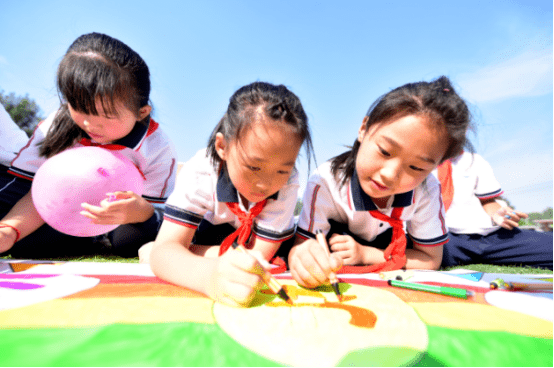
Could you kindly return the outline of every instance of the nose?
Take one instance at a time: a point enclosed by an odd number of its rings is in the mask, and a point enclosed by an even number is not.
[[[400,176],[401,172],[401,163],[397,160],[387,160],[383,166],[380,171],[380,175],[384,185],[390,186],[396,182]]]
[[[273,179],[271,176],[265,175],[262,177],[258,177],[258,179],[256,182],[256,187],[260,190],[265,192],[266,191],[271,187]]]

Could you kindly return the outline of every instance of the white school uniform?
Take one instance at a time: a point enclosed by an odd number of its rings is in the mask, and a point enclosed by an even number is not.
[[[214,225],[229,223],[236,229],[241,225],[237,216],[227,207],[226,202],[239,203],[242,211],[248,212],[249,208],[245,208],[239,198],[239,194],[230,180],[226,170],[222,169],[220,173],[214,168],[210,159],[206,155],[207,149],[202,149],[191,159],[183,165],[178,175],[176,188],[167,201],[164,219],[185,226],[196,229],[200,223],[204,219]],[[282,242],[294,236],[295,227],[293,214],[296,204],[299,185],[298,178],[298,172],[294,169],[287,183],[275,194],[271,196],[262,211],[254,220],[252,231],[257,238],[272,242]]]
[[[177,165],[176,151],[170,140],[161,130],[158,123],[151,119],[148,126],[137,123],[128,135],[110,144],[98,144],[88,138],[84,138],[72,147],[91,146],[98,146],[106,149],[115,150],[129,158],[137,167],[145,177],[143,197],[151,203],[164,203],[175,186],[175,181]],[[55,116],[56,112],[39,124],[30,139],[13,160],[8,171],[12,174],[25,179],[32,180],[39,167],[46,161],[45,157],[39,155],[40,142],[42,142],[51,126]]]
[[[489,163],[479,155],[468,152],[464,152],[459,156],[451,160],[452,166],[452,179],[454,187],[454,193],[452,202],[446,214],[446,224],[451,232],[459,234],[474,234],[487,235],[499,229],[499,226],[492,224],[491,218],[484,210],[480,200],[484,200],[494,198],[500,196],[503,192],[499,183],[495,177],[492,168]],[[437,170],[433,170],[433,174],[437,176]]]
[[[394,208],[402,208],[400,219],[405,221],[407,233],[411,236],[413,242],[421,246],[437,246],[448,242],[448,231],[445,225],[443,208],[438,181],[431,175],[421,184],[410,192],[395,195],[390,199],[386,208],[379,209],[361,187],[356,172],[341,188],[331,172],[331,162],[329,161],[319,167],[309,179],[303,199],[303,206],[298,223],[297,234],[306,239],[315,237],[315,231],[319,229],[326,235],[330,229],[329,219],[340,223],[347,224],[350,232],[369,242],[373,241],[377,236],[391,227],[388,223],[375,218],[367,211],[378,210],[385,215],[390,216]]]
[[[4,106],[0,104],[0,165],[9,166],[11,161],[13,160],[20,148],[24,146],[29,139],[24,131],[19,128],[12,119],[8,112],[5,110]]]

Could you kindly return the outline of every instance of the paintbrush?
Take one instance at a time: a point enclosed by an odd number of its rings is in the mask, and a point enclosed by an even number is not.
[[[322,247],[323,247],[325,251],[329,258],[331,256],[329,248],[323,232],[319,229],[315,232],[317,240]],[[329,275],[329,280],[337,297],[340,302],[342,302],[342,296],[339,289],[338,285],[338,281],[335,273],[331,272]]]
[[[493,280],[490,284],[490,288],[493,289],[507,290],[516,291],[553,291],[553,284],[532,283],[510,282],[506,282],[501,278]]]
[[[288,303],[292,305],[293,304],[292,300],[288,295],[281,284],[274,278],[270,272],[262,267],[262,277],[264,281],[269,288],[273,293],[278,294],[282,298]],[[238,244],[235,241],[232,245],[233,249],[238,250],[246,254],[253,256],[244,246]],[[255,256],[254,258],[259,262],[260,262]]]

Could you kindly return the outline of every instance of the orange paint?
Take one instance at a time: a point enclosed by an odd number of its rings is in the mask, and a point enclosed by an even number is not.
[[[307,306],[319,308],[326,308],[341,309],[347,311],[351,316],[349,323],[357,327],[366,328],[374,328],[377,318],[377,316],[371,311],[363,308],[342,303],[332,302],[327,301],[322,293],[308,289],[300,288],[290,285],[282,285],[290,298],[295,301],[298,300],[299,295],[321,298],[325,300],[323,303],[294,303],[294,307],[300,307]],[[286,302],[284,301],[268,302],[265,306],[274,307],[292,307]],[[342,295],[342,302],[350,301],[356,298],[356,296],[348,295]],[[265,294],[274,294],[269,290],[265,289],[260,291]]]

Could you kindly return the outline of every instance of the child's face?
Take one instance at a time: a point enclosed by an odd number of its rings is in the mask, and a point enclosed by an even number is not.
[[[216,136],[216,150],[221,159],[226,162],[227,169],[232,183],[245,200],[254,203],[259,202],[274,194],[286,184],[294,167],[302,142],[299,137],[283,123],[267,122],[262,118],[253,123],[242,135],[239,140],[228,142],[220,132]]]
[[[136,121],[144,119],[151,111],[151,107],[147,105],[141,108],[138,116],[119,101],[116,101],[115,106],[117,113],[115,116],[106,116],[99,98],[96,101],[96,108],[99,115],[90,115],[74,110],[72,106],[68,104],[70,115],[74,122],[89,135],[91,139],[98,143],[105,144],[111,143],[119,139],[124,137],[130,133],[134,127]]]
[[[448,139],[445,131],[430,124],[424,116],[409,115],[389,122],[375,124],[366,129],[366,116],[359,131],[358,139],[360,146],[356,160],[356,169],[362,188],[366,194],[373,198],[387,198],[392,195],[410,191],[419,185],[441,161],[448,147]]]

